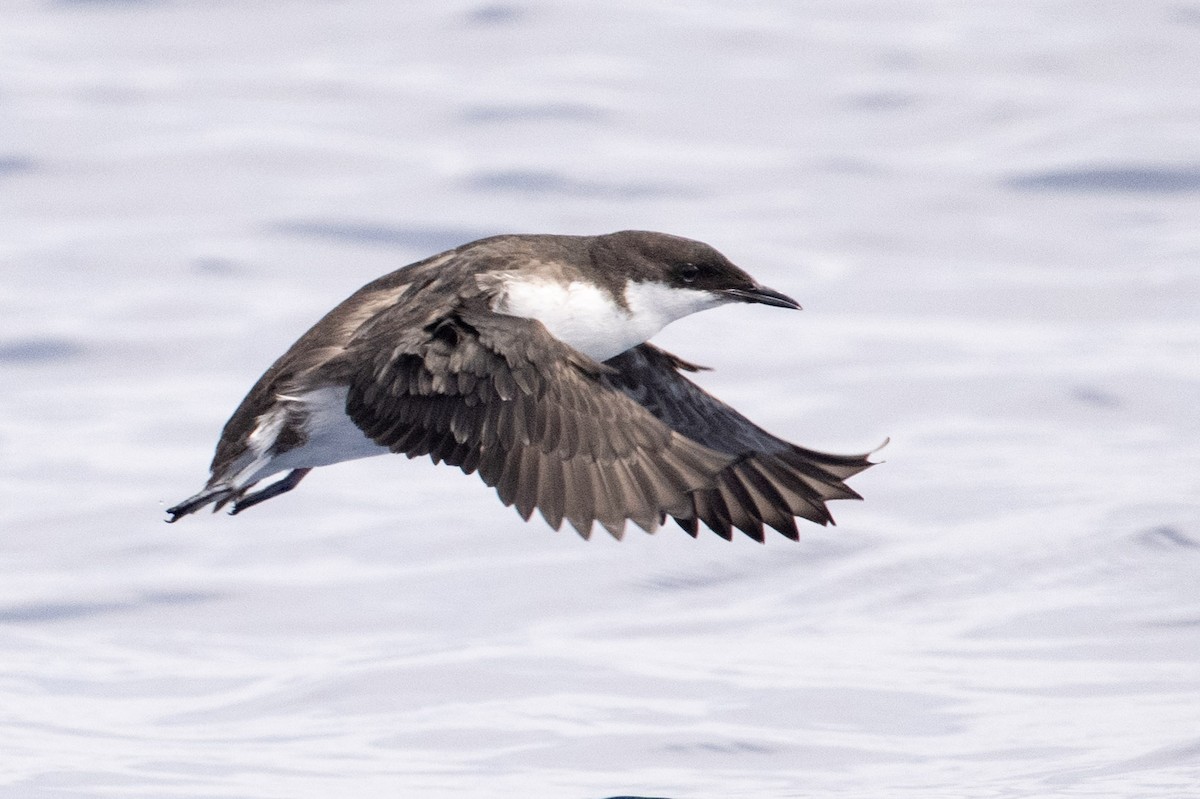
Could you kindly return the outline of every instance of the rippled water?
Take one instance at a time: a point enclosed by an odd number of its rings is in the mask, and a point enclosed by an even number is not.
[[[212,3],[49,0],[5,4],[0,33],[0,795],[18,797],[757,797],[854,797],[1200,796],[1200,189],[1199,7],[1195,3],[1089,4],[828,3],[572,4]],[[773,430],[812,447],[859,452],[891,435],[882,465],[855,480],[867,502],[837,505],[838,528],[808,527],[800,544],[633,532],[622,543],[524,524],[473,477],[394,457],[319,470],[298,491],[235,519],[209,515],[166,527],[161,509],[198,489],[219,427],[258,373],[322,312],[370,278],[441,249],[496,231],[599,233],[633,226],[707,239],[766,283],[801,299],[805,313],[727,308],[682,321],[660,336],[662,345],[716,369],[703,384]]]

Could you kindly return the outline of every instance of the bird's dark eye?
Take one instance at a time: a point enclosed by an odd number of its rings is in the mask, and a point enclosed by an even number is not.
[[[684,263],[679,271],[680,276],[683,281],[689,283],[694,282],[698,276],[700,271],[699,267],[691,263]]]

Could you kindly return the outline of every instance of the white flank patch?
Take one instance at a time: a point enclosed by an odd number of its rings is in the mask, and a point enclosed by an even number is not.
[[[344,461],[386,454],[389,450],[376,444],[363,434],[345,412],[347,388],[330,386],[292,396],[281,395],[277,398],[281,404],[260,419],[259,425],[250,436],[251,446],[257,457],[235,479],[236,484],[243,485],[255,482],[275,473],[292,469],[325,466]],[[303,445],[273,456],[268,453],[281,429],[285,415],[305,414],[307,440]]]
[[[658,283],[628,283],[624,296],[630,310],[621,307],[608,292],[591,283],[577,281],[566,284],[543,280],[529,281],[514,278],[506,281],[496,312],[538,320],[558,339],[598,361],[603,361],[647,340],[671,322],[695,312],[721,304],[710,292],[674,288]]]

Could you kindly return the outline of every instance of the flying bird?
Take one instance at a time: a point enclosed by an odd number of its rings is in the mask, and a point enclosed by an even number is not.
[[[694,537],[701,523],[728,540],[735,528],[762,542],[766,526],[797,540],[796,516],[821,524],[832,523],[827,500],[861,498],[844,481],[872,465],[868,455],[836,455],[805,449],[773,436],[694,384],[685,374],[702,369],[646,342],[667,324],[690,314],[728,303],[754,303],[799,310],[793,298],[761,285],[708,244],[657,232],[624,231],[600,236],[506,235],[485,238],[414,263],[368,283],[318,321],[262,375],[223,427],[205,489],[167,510],[170,523],[209,505],[235,514],[291,490],[315,467],[391,452],[430,458],[478,475],[527,521],[536,509],[555,530],[566,520],[585,538],[597,522],[619,539],[628,519],[651,533],[669,516]],[[284,476],[256,490],[259,482],[282,472]]]

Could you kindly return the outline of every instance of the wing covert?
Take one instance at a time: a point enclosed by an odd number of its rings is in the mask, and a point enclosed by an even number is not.
[[[619,537],[627,519],[652,532],[668,515],[685,519],[694,512],[691,492],[709,487],[733,459],[681,434],[608,382],[614,368],[595,362],[551,336],[538,321],[500,315],[467,304],[435,314],[399,307],[371,323],[337,360],[340,379],[348,382],[347,413],[366,435],[380,445],[413,458],[425,454],[470,473],[475,471],[527,520],[536,507],[556,530],[565,518],[585,536],[595,520]]]

